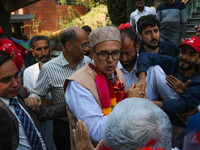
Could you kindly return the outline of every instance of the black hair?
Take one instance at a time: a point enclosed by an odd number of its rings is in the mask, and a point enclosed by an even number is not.
[[[5,63],[10,60],[12,60],[12,59],[8,53],[4,51],[0,50],[0,66],[1,66]]]
[[[34,43],[40,40],[46,40],[48,42],[48,46],[50,46],[50,42],[49,38],[43,35],[37,35],[33,37],[30,41],[30,46],[33,50],[34,48]]]
[[[137,34],[132,30],[130,29],[122,29],[121,31],[120,29],[121,38],[122,36],[121,40],[123,41],[125,36],[127,36],[135,43],[135,47],[136,46],[138,42],[137,38]]]
[[[77,38],[77,34],[76,34],[75,30],[66,30],[68,31],[64,30],[61,34],[60,37],[63,47],[65,47],[65,43],[68,42],[73,43],[76,38]]]
[[[92,31],[91,27],[90,27],[87,25],[86,25],[81,28],[87,32],[91,32]]]
[[[140,17],[138,21],[137,22],[137,28],[139,33],[142,34],[143,29],[147,28],[148,26],[153,27],[158,26],[158,29],[160,27],[160,23],[158,19],[157,20],[156,15],[151,15],[153,14],[149,15],[148,15]]]

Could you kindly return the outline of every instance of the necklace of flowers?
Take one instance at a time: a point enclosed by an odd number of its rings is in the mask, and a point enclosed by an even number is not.
[[[106,76],[99,71],[97,67],[95,67],[95,71],[99,74],[95,76],[95,79],[99,95],[99,97],[101,104],[102,111],[104,115],[109,115],[112,110],[117,103],[126,98],[127,93],[125,92],[125,88],[123,83],[121,83],[118,76],[117,75],[116,70],[114,73],[114,83],[112,79],[105,80],[108,78]],[[93,69],[94,69],[94,67],[90,62],[89,66]]]

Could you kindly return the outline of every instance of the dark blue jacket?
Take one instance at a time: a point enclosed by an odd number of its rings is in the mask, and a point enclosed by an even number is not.
[[[178,100],[174,101],[170,100],[166,100],[162,101],[163,106],[163,110],[167,112],[174,113],[183,113],[200,105],[200,70],[199,70],[189,78],[184,76],[178,72],[178,60],[177,58],[173,58],[169,56],[161,55],[154,53],[141,53],[138,62],[138,68],[137,73],[142,72],[147,72],[148,68],[153,65],[160,65],[163,69],[167,75],[172,75],[176,77],[180,80],[185,83],[188,79],[191,79],[192,80],[188,87],[188,89],[185,93],[180,96]]]
[[[170,42],[164,41],[160,41],[159,45],[159,49],[158,53],[163,55],[167,55],[173,57],[177,57],[179,53],[180,50],[177,46]],[[145,50],[143,46],[143,43],[141,43],[140,46],[139,53],[145,52]]]

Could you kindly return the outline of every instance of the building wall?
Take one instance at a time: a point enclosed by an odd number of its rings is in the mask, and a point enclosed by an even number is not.
[[[23,8],[24,15],[25,14],[32,14],[34,15],[36,20],[39,19],[41,19],[41,23],[39,26],[38,31],[40,32],[44,30],[47,30],[51,32],[57,31],[58,24],[59,20],[59,15],[58,10],[63,13],[61,14],[67,14],[67,7],[71,6],[73,10],[74,11],[78,13],[80,15],[82,15],[86,13],[86,7],[82,6],[63,5],[56,5],[56,0],[42,0]],[[26,27],[25,26],[24,31],[29,37],[30,38],[35,35],[37,33],[32,31],[34,30],[30,27]],[[33,22],[29,20],[30,21],[24,21],[24,25],[31,24],[32,26]]]

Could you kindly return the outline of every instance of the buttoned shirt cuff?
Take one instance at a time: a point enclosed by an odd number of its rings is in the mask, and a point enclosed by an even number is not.
[[[33,93],[32,93],[27,97],[36,97],[37,99],[41,101],[41,97]]]

